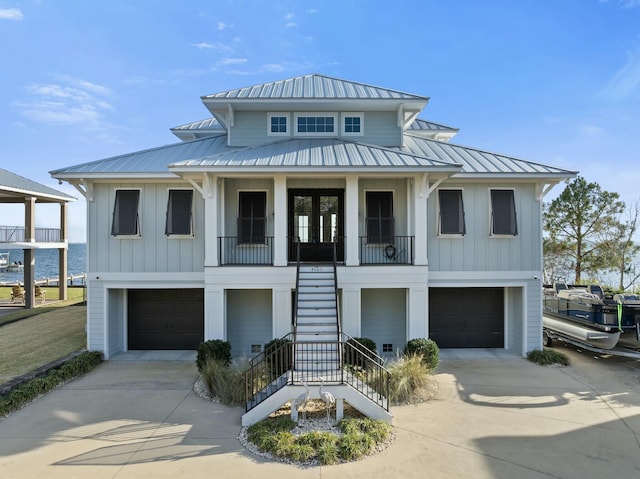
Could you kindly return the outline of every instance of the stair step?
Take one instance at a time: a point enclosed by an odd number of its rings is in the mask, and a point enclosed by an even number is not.
[[[336,309],[335,300],[300,300],[299,303],[298,309]]]
[[[311,301],[331,301],[335,302],[335,293],[333,290],[330,292],[325,292],[319,291],[315,290],[299,291],[298,294],[298,302]]]

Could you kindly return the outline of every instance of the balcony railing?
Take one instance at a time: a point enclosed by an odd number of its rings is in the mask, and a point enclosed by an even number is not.
[[[359,244],[360,265],[409,265],[413,264],[414,254],[414,236],[398,236],[380,237],[362,236],[359,238],[360,246]]]
[[[0,243],[13,243],[31,241],[52,243],[61,241],[61,230],[54,228],[43,228],[35,227],[35,237],[29,240],[26,239],[26,228],[19,226],[0,226]]]
[[[250,238],[250,240],[236,236],[226,236],[222,237],[218,237],[219,255],[219,265],[273,265],[273,237]]]

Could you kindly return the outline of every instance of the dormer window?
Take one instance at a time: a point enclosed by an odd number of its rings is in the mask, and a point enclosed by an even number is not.
[[[333,113],[297,113],[295,116],[295,135],[300,136],[334,136],[338,133],[336,127],[337,121],[337,115]]]
[[[288,114],[284,113],[268,113],[268,135],[273,136],[289,136],[289,118]]]
[[[342,113],[342,136],[362,136],[364,133],[363,128],[364,124],[363,117],[363,113]]]

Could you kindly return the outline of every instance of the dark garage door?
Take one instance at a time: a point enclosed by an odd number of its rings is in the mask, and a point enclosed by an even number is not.
[[[196,349],[204,336],[204,291],[200,289],[180,289],[176,290],[160,289],[154,290],[128,290],[128,350],[189,350]]]
[[[504,348],[504,288],[429,288],[429,336],[437,343],[440,348]]]

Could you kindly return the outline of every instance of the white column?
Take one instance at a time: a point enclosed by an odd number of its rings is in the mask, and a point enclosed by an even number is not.
[[[427,338],[429,333],[428,328],[428,293],[426,284],[418,287],[411,287],[409,290],[409,299],[408,332],[407,330],[408,339],[423,338]]]
[[[427,250],[427,235],[428,231],[427,218],[427,193],[422,186],[422,177],[416,175],[414,178],[414,227],[414,265],[428,265]]]
[[[225,290],[221,287],[211,287],[205,286],[205,313],[204,336],[204,340],[221,339],[226,340],[226,319],[225,296]]]
[[[274,266],[287,266],[287,250],[288,246],[287,235],[287,179],[285,175],[275,175],[274,180]]]
[[[214,176],[205,176],[205,180],[203,183],[204,207],[205,248],[205,267],[210,266],[218,266],[218,178]]]
[[[358,211],[359,207],[358,202],[358,177],[354,175],[346,177],[345,220],[344,219],[345,227],[346,245],[345,258],[345,264],[348,266],[359,266],[359,228]]]
[[[290,287],[279,287],[272,290],[272,333],[274,338],[280,338],[292,331],[292,295]]]
[[[349,286],[342,288],[342,309],[341,313],[342,331],[348,335],[354,337],[359,337],[361,333],[361,291],[359,287]]]

